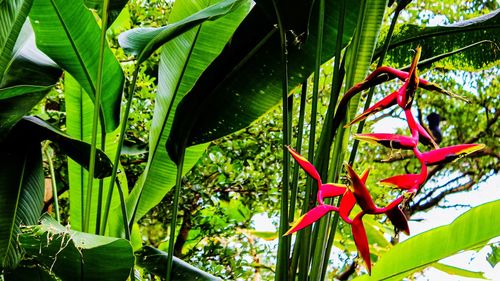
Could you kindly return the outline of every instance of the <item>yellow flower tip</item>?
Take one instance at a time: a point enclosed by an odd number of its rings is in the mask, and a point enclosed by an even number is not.
[[[469,154],[483,149],[487,146],[484,144],[475,144],[475,145],[468,148],[464,150],[464,153]]]
[[[378,144],[377,139],[371,136],[364,134],[356,134],[355,133],[354,138],[361,141],[365,141],[369,143],[376,144]]]

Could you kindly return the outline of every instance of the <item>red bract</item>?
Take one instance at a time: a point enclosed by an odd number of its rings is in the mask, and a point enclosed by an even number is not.
[[[461,145],[456,145],[442,148],[430,151],[422,154],[422,158],[426,165],[435,165],[447,163],[451,162],[457,159],[484,148],[486,146],[483,144],[459,144]]]
[[[412,149],[416,146],[417,142],[415,138],[399,135],[394,134],[378,133],[374,133],[372,134],[355,134],[354,138],[365,141],[373,143],[377,143],[389,148],[398,149]]]
[[[315,207],[308,212],[297,220],[292,226],[285,234],[286,235],[284,236],[289,235],[306,227],[310,225],[318,220],[329,212],[332,211],[338,211],[338,208],[334,206],[323,204]]]

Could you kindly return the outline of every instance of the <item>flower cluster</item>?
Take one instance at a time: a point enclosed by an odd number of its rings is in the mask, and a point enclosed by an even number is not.
[[[291,234],[310,225],[331,211],[336,211],[343,220],[351,226],[354,241],[360,255],[364,261],[370,274],[371,266],[369,246],[365,229],[362,220],[364,215],[385,214],[396,228],[409,235],[409,229],[407,219],[399,207],[400,203],[410,194],[414,194],[426,182],[428,174],[428,166],[447,163],[483,148],[483,144],[463,144],[440,148],[433,138],[414,118],[411,108],[416,89],[420,86],[425,89],[437,91],[441,93],[450,94],[436,85],[418,77],[417,72],[417,65],[420,55],[420,48],[417,48],[416,53],[408,73],[387,67],[378,68],[364,81],[351,88],[347,93],[354,94],[361,91],[369,84],[376,80],[380,80],[381,75],[387,75],[405,81],[402,87],[381,100],[352,120],[348,126],[365,119],[372,114],[398,104],[403,110],[412,136],[380,133],[366,134],[356,134],[356,139],[377,143],[390,148],[412,150],[414,155],[421,163],[420,173],[397,175],[381,180],[379,184],[392,186],[404,190],[407,194],[401,195],[385,207],[378,207],[374,202],[366,186],[366,181],[369,173],[368,169],[359,176],[350,165],[346,165],[347,175],[351,184],[347,185],[329,183],[323,184],[320,176],[313,165],[291,148],[287,148],[292,156],[308,175],[317,181],[317,206],[298,219],[285,235]],[[324,199],[343,195],[338,206],[329,205],[324,203]],[[434,149],[422,153],[418,148],[419,142]],[[349,215],[356,204],[360,207],[361,211],[351,219]]]

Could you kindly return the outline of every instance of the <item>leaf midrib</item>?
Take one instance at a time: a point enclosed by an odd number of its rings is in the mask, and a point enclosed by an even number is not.
[[[192,43],[184,64],[180,75],[178,80],[167,111],[166,116],[163,121],[160,133],[153,149],[151,159],[151,163],[145,172],[149,174],[153,162],[154,162],[157,155],[157,151],[161,141],[163,133],[168,122],[169,116],[175,102],[175,99],[178,93],[179,88],[182,83],[189,63],[192,56],[193,51],[196,45],[198,37],[202,27],[202,24],[200,24],[193,39]],[[141,195],[140,194],[134,208],[134,213],[136,212],[139,206],[140,202]],[[146,182],[148,178],[147,174],[145,179],[143,182],[143,186]],[[142,185],[140,193],[141,194],[144,188]]]
[[[9,238],[7,246],[5,253],[5,256],[3,257],[2,266],[5,265],[6,260],[12,245],[13,233],[16,223],[17,213],[21,192],[22,194],[22,188],[24,180],[24,176],[26,168],[27,158],[27,152],[25,152],[24,155],[23,163],[20,177],[19,178],[18,188],[18,192],[15,205],[13,219],[12,217],[11,227],[9,233]]]
[[[94,98],[95,88],[89,72],[86,66],[74,41],[71,35],[71,33],[62,16],[61,12],[58,8],[56,3],[55,0],[50,0],[51,3],[62,26],[72,47],[79,62],[83,67],[82,68],[84,74],[88,81],[92,91],[92,93],[87,93]]]

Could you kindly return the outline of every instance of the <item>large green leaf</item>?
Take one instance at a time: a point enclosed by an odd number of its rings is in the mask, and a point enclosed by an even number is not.
[[[40,225],[23,226],[19,240],[21,247],[25,250],[28,257],[49,268],[62,280],[126,280],[134,264],[134,257],[132,247],[128,240],[95,235],[74,231],[61,225],[48,215],[44,214],[40,219]]]
[[[155,110],[151,128],[149,146],[149,160],[145,171],[127,201],[128,210],[133,210],[137,203],[137,214],[134,218],[138,219],[154,206],[158,204],[175,183],[176,171],[176,165],[169,159],[165,146],[170,130],[176,108],[180,101],[192,87],[200,75],[222,50],[241,21],[247,13],[251,3],[247,2],[233,12],[216,20],[203,23],[199,27],[185,33],[166,44],[162,49],[159,70],[159,82],[158,91],[155,103]],[[170,16],[170,22],[179,21],[208,6],[211,1],[207,0],[189,1],[183,0],[175,3]],[[188,171],[197,161],[207,146],[206,144],[187,149],[184,164],[184,172]]]
[[[201,10],[172,24],[157,28],[138,28],[127,31],[121,34],[118,39],[121,47],[126,51],[133,54],[138,55],[137,63],[141,63],[149,57],[155,51],[167,42],[207,20],[214,20],[231,12],[238,8],[242,4],[249,1],[245,0],[225,0]]]
[[[429,58],[458,49],[483,40],[489,40],[490,42],[482,44],[468,50],[452,56],[436,63],[432,66],[448,69],[460,69],[470,71],[487,68],[496,63],[500,58],[500,10],[496,10],[489,14],[468,20],[447,25],[428,27],[417,25],[408,24],[397,27],[390,45],[388,54],[387,61],[396,67],[400,67],[409,64],[412,56],[407,51],[413,49],[418,45],[422,45],[422,59]],[[377,51],[375,57],[379,57],[381,50],[381,46]]]
[[[37,46],[64,69],[75,77],[92,99],[95,95],[99,54],[100,29],[93,15],[84,5],[82,0],[69,1],[61,0],[35,0],[30,15],[36,36]],[[106,132],[112,132],[118,127],[119,123],[120,102],[124,80],[123,73],[119,64],[107,45],[104,51],[104,73],[103,82],[102,110],[104,115]]]
[[[90,161],[90,144],[70,137],[39,118],[30,116],[26,116],[17,123],[12,132],[15,138],[28,138],[32,141],[40,142],[44,140],[50,140],[53,142],[58,144],[62,152],[86,169],[87,169]],[[98,149],[96,156],[96,167],[95,178],[102,178],[110,176],[112,169],[112,165],[111,161],[104,152]]]
[[[78,83],[69,73],[65,73],[64,77],[66,110],[67,114],[66,119],[67,134],[74,138],[88,143],[91,141],[92,119],[94,107],[92,102],[84,90]],[[70,211],[71,225],[74,230],[81,230],[83,220],[85,203],[84,198],[87,193],[88,173],[81,165],[68,158],[68,171],[70,187]],[[106,140],[105,153],[110,156],[114,156],[117,148],[117,137],[119,133],[119,128],[113,132],[106,134]],[[97,214],[98,195],[99,191],[98,188],[93,188],[90,222],[95,221]],[[127,182],[124,173],[118,173],[118,180],[120,180],[124,193],[128,192]],[[114,208],[119,206],[119,199],[118,192],[114,192],[111,205]],[[105,190],[109,191],[110,180],[105,178],[104,183]],[[89,232],[95,231],[95,224],[91,223],[89,228]],[[119,236],[119,232],[109,233],[115,236]],[[94,181],[94,186],[99,186],[98,182]],[[117,211],[116,214],[121,216],[121,212]],[[100,148],[100,138],[97,145]],[[118,188],[116,184],[114,188]]]
[[[257,5],[243,22],[233,36],[231,43],[203,74],[190,92],[179,106],[168,144],[168,150],[174,159],[178,153],[179,145],[185,142],[189,145],[207,142],[244,128],[275,106],[281,101],[280,46],[280,40],[275,28],[273,21],[269,21],[266,11],[260,9]],[[337,47],[342,47],[351,39],[354,29],[359,10],[359,1],[347,1],[345,20],[346,20],[342,46],[336,46],[338,15],[336,11],[336,1],[326,1],[325,26],[322,61],[331,59]],[[316,42],[317,33],[312,28],[305,44],[301,44],[291,39],[288,56],[289,80],[290,89],[303,82],[314,70]],[[317,10],[311,18],[311,22],[317,22]]]
[[[0,269],[5,268],[12,268],[16,266],[20,259],[21,255],[21,249],[18,244],[16,238],[20,231],[20,225],[36,224],[38,218],[42,210],[44,194],[44,176],[42,166],[41,148],[39,143],[21,140],[10,140],[0,144]]]
[[[400,280],[415,270],[420,270],[442,259],[453,255],[461,251],[471,249],[479,245],[483,245],[493,238],[500,236],[500,225],[494,222],[500,221],[500,214],[498,211],[500,207],[500,200],[498,200],[475,207],[463,214],[450,224],[436,228],[415,236],[401,243],[394,246],[390,251],[383,255],[373,268],[371,277],[366,275],[355,279],[356,281],[361,280]]]
[[[167,262],[167,253],[152,247],[145,246],[135,253],[137,260],[137,265],[158,276],[166,276],[167,268],[166,266]],[[193,280],[206,281],[221,280],[214,276],[198,269],[176,257],[173,258],[172,275],[172,280]]]
[[[34,34],[29,21],[26,21],[18,37],[10,58],[6,66],[4,74],[0,82],[0,140],[7,135],[7,131],[19,120],[30,111],[32,107],[38,103],[59,79],[61,72],[55,63],[43,53],[36,48]]]
[[[14,47],[17,38],[31,7],[33,0],[13,0],[9,1],[0,1],[0,81],[1,81],[5,70],[8,65],[11,58],[11,53]]]

